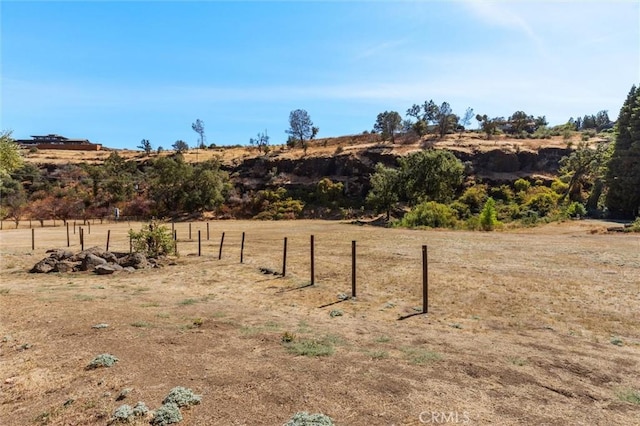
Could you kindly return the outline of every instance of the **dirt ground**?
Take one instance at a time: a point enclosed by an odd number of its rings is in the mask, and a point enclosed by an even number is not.
[[[184,386],[203,396],[201,404],[184,411],[184,425],[282,425],[297,411],[322,412],[332,417],[337,425],[418,425],[422,424],[515,425],[640,425],[640,407],[633,397],[640,389],[640,235],[603,233],[607,223],[591,221],[558,223],[530,229],[489,233],[439,230],[410,231],[319,221],[263,222],[210,222],[208,241],[205,222],[193,223],[191,240],[186,222],[177,224],[179,257],[160,268],[103,276],[86,273],[29,274],[28,270],[52,248],[67,248],[65,227],[34,228],[36,250],[32,250],[30,229],[3,229],[0,234],[0,425],[76,425],[107,424],[116,407],[142,401],[155,410],[172,387]],[[140,224],[93,224],[84,246],[104,246],[110,229],[110,250],[129,251],[128,228],[139,229]],[[428,245],[429,313],[422,316],[421,245]],[[357,299],[340,301],[337,295],[351,292],[351,240],[357,241]],[[110,353],[120,359],[112,368],[84,369],[97,354]],[[261,274],[260,267],[282,270],[283,237],[288,237],[287,277]],[[309,356],[294,351],[305,341],[309,348],[334,350],[325,356]],[[310,283],[309,237],[315,236],[315,286]],[[240,263],[241,232],[246,232],[244,263]],[[71,250],[79,251],[78,234],[71,234]],[[225,232],[222,260],[218,260],[221,232]],[[133,389],[124,400],[115,401],[124,388]],[[202,235],[202,256],[198,257],[197,231]],[[295,336],[293,344],[282,344],[284,334]],[[109,328],[91,328],[98,323],[107,323]]]

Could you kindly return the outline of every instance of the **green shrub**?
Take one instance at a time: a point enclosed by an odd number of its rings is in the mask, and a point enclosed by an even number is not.
[[[400,226],[407,227],[430,227],[435,228],[446,227],[451,228],[455,227],[457,223],[456,213],[453,209],[446,205],[432,201],[428,201],[417,205],[411,211],[406,214],[400,222]]]
[[[569,186],[568,184],[558,179],[555,179],[551,184],[551,189],[558,194],[563,194],[568,191]]]
[[[97,356],[87,365],[86,369],[89,370],[96,369],[102,367],[107,367],[107,368],[112,366],[119,361],[116,357],[108,353],[104,353]]]
[[[635,219],[635,220],[629,227],[625,228],[625,231],[628,232],[640,232],[640,216]]]
[[[174,404],[180,407],[195,405],[199,404],[201,401],[201,396],[194,394],[192,390],[190,389],[178,386],[171,389],[168,395],[164,398],[163,404]]]
[[[483,206],[487,198],[487,185],[475,185],[466,189],[462,195],[458,200],[468,206],[472,214],[479,213]]]
[[[157,257],[162,255],[175,254],[175,243],[170,230],[166,226],[160,225],[155,221],[152,221],[146,225],[138,232],[130,230],[129,235],[131,239],[133,248],[136,252],[140,252],[149,257]]]
[[[504,184],[497,187],[491,187],[489,190],[489,195],[496,200],[501,200],[507,202],[513,201],[514,197],[514,192],[509,185]]]
[[[463,219],[461,220],[467,219],[472,216],[471,210],[468,205],[458,200],[450,204],[449,207],[454,210],[458,219]]]
[[[560,196],[560,195],[545,187],[539,187],[541,188],[527,198],[528,199],[524,205],[529,209],[537,212],[539,216],[548,216],[557,206],[557,202]]]
[[[178,423],[183,420],[183,418],[179,408],[176,404],[172,403],[164,404],[155,412],[151,422],[152,425],[163,426]]]
[[[518,192],[524,191],[525,192],[529,189],[531,185],[530,182],[524,179],[520,178],[514,182],[514,189]]]
[[[315,414],[311,414],[306,412],[297,412],[286,424],[285,422],[284,426],[334,426],[333,420],[329,417],[323,414],[319,413]]]
[[[128,423],[134,416],[133,408],[126,404],[125,404],[118,407],[114,412],[112,418],[113,422],[121,422]]]
[[[567,208],[565,212],[569,217],[582,217],[586,215],[587,213],[586,209],[584,205],[578,202],[572,202]]]
[[[480,225],[482,230],[486,231],[490,231],[494,230],[499,223],[497,219],[497,215],[495,205],[495,201],[493,198],[489,197],[485,203],[480,216]]]

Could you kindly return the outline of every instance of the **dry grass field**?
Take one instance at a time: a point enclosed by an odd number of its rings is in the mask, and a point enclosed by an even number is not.
[[[332,417],[337,425],[418,425],[422,424],[517,425],[639,425],[640,416],[640,236],[605,233],[606,223],[591,221],[556,223],[532,229],[489,233],[456,231],[387,229],[323,221],[261,222],[210,222],[210,240],[206,240],[206,223],[192,223],[192,241],[186,223],[177,223],[179,256],[160,268],[103,276],[86,273],[29,274],[27,270],[51,248],[67,248],[64,227],[35,228],[36,250],[31,250],[31,231],[25,228],[0,230],[0,424],[5,425],[76,425],[107,424],[116,406],[143,401],[154,410],[173,386],[185,386],[202,395],[202,403],[184,412],[184,425],[282,425],[297,411],[322,412]],[[111,250],[129,251],[128,228],[140,229],[140,224],[94,224],[85,236],[85,247],[105,245],[107,230],[111,230]],[[421,309],[421,245],[429,249],[429,314],[413,316]],[[337,294],[351,292],[351,240],[357,240],[357,299],[340,301]],[[115,355],[120,361],[111,368],[86,370],[87,363],[102,352]],[[283,238],[288,237],[287,276],[262,275],[261,266],[281,271]],[[315,235],[316,285],[309,286],[309,235]],[[239,264],[241,232],[247,232],[243,264]],[[222,260],[217,260],[221,232],[226,232]],[[203,237],[202,256],[197,256],[197,230]],[[78,235],[71,235],[71,250],[79,251]],[[124,388],[133,389],[123,401],[115,401]],[[296,336],[291,344],[281,342],[284,334]],[[107,323],[109,328],[93,329],[97,323]]]

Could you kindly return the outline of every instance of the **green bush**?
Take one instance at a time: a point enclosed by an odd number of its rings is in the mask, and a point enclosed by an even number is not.
[[[175,244],[170,230],[165,226],[159,225],[156,221],[152,221],[146,225],[138,232],[130,230],[129,235],[131,239],[133,248],[136,252],[140,252],[149,257],[157,257],[162,255],[175,254]]]
[[[625,231],[628,232],[640,232],[640,216],[635,219],[635,220],[629,227],[625,228]]]
[[[464,220],[470,218],[472,214],[471,211],[470,207],[466,204],[458,200],[450,204],[449,207],[454,210],[458,219]]]
[[[428,201],[417,205],[403,217],[399,224],[400,226],[407,227],[453,228],[457,225],[456,211],[446,205],[432,201]]]
[[[297,412],[286,424],[285,422],[284,426],[334,426],[333,420],[329,417],[325,415],[320,413],[316,414],[312,414],[305,412]]]
[[[531,185],[530,182],[524,179],[520,178],[514,182],[514,189],[518,192],[525,191],[525,192],[529,189]]]
[[[572,202],[567,208],[565,212],[569,217],[584,217],[587,213],[585,206],[581,203],[577,202]]]
[[[167,404],[163,404],[159,409],[155,411],[151,424],[159,426],[166,426],[166,425],[178,423],[183,420],[183,417],[178,406],[172,402]]]
[[[164,398],[163,404],[174,404],[180,407],[195,405],[199,404],[201,401],[201,396],[194,394],[192,390],[190,389],[178,386],[171,389],[168,395]]]
[[[463,203],[467,205],[472,213],[479,213],[483,206],[487,198],[487,185],[475,185],[466,189],[462,195],[458,200]]]
[[[568,191],[569,186],[568,184],[558,179],[555,179],[551,184],[551,189],[558,194],[563,194]]]
[[[546,216],[553,212],[556,208],[558,199],[561,196],[548,188],[544,187],[539,187],[534,193],[529,195],[525,205],[528,209],[537,212],[539,216]]]
[[[495,205],[495,201],[493,198],[489,197],[485,203],[480,216],[480,225],[482,230],[486,231],[490,231],[494,230],[499,223],[497,219],[497,215]]]
[[[87,365],[86,369],[89,370],[96,369],[102,367],[112,367],[115,363],[119,361],[116,357],[108,353],[104,353],[97,356]]]
[[[507,202],[513,201],[515,195],[513,189],[508,185],[504,184],[497,187],[491,187],[489,190],[489,195],[496,200],[501,200]]]

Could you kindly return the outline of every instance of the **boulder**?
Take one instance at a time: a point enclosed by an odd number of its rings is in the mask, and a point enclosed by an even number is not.
[[[34,265],[30,272],[33,273],[45,273],[52,272],[56,266],[58,261],[55,258],[50,257],[43,259]]]
[[[52,249],[45,252],[49,254],[49,257],[53,258],[60,261],[68,259],[72,257],[73,256],[73,252],[67,250],[59,249]]]
[[[96,266],[95,265],[94,271],[96,274],[101,275],[105,275],[112,274],[117,271],[116,270],[113,264],[108,264],[104,263],[106,264],[100,264]]]
[[[53,271],[51,272],[59,272],[64,273],[69,272],[73,272],[74,268],[76,265],[75,263],[68,261],[64,260],[62,261],[58,261],[55,266]]]
[[[133,253],[117,260],[121,267],[132,267],[136,269],[143,269],[149,267],[149,263],[145,255],[141,253]]]
[[[106,264],[107,262],[106,260],[94,254],[89,253],[82,259],[82,263],[80,269],[84,271],[93,270],[96,266]]]

